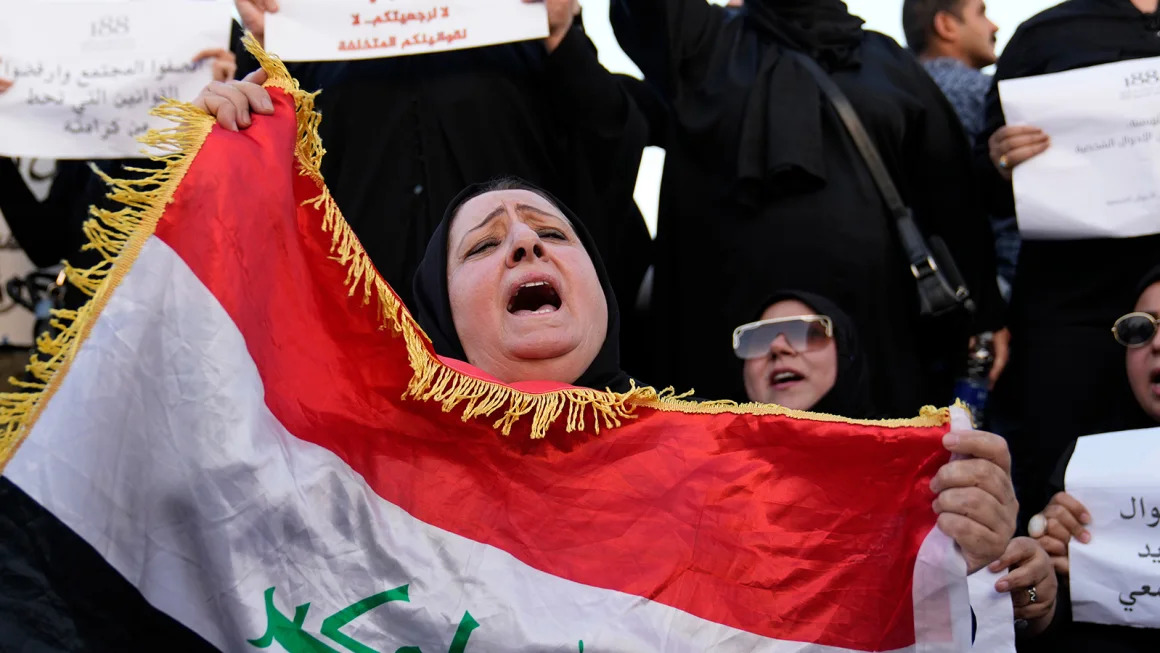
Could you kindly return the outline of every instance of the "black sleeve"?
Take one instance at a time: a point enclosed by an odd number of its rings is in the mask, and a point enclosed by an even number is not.
[[[648,130],[643,114],[615,76],[606,70],[598,60],[595,47],[579,25],[575,25],[548,58],[545,70],[551,105],[560,125],[566,126],[576,135],[586,154],[594,178],[602,188],[609,184],[625,185],[630,200]]]
[[[246,50],[242,42],[245,32],[243,26],[236,20],[232,21],[230,39],[230,48],[236,57],[237,63],[237,69],[235,75],[235,79],[242,79],[248,74],[258,69],[259,65],[257,59]]]
[[[76,221],[74,213],[79,210],[76,198],[83,197],[92,175],[84,161],[60,161],[47,198],[42,202],[37,199],[20,174],[14,159],[0,157],[0,209],[14,237],[36,267],[48,267],[56,264],[72,253],[69,238],[62,237]]]
[[[624,89],[632,98],[643,115],[647,124],[648,132],[647,145],[665,148],[667,145],[671,116],[668,104],[655,88],[637,78],[627,75],[617,74],[616,78]]]
[[[618,41],[623,49],[642,71],[646,79],[670,99],[676,94],[681,76],[697,69],[699,63],[704,62],[719,44],[717,36],[726,17],[725,8],[708,4],[705,0],[610,0],[610,18]]]
[[[986,207],[992,216],[1015,216],[1014,198],[1011,182],[1004,179],[995,169],[989,155],[988,141],[995,131],[1006,124],[998,89],[999,80],[1018,78],[1041,74],[1041,57],[1035,54],[1036,39],[1020,27],[1007,45],[998,61],[995,74],[985,102],[984,130],[977,138],[974,148],[975,169],[978,174]]]
[[[971,163],[970,144],[954,111],[935,83],[916,66],[917,89],[924,102],[923,124],[911,136],[904,165],[909,165],[913,192],[912,207],[929,235],[939,235],[946,243],[977,305],[971,332],[975,333],[1002,328],[1005,322],[1005,306],[998,289],[993,237],[987,212],[978,196],[978,183]]]

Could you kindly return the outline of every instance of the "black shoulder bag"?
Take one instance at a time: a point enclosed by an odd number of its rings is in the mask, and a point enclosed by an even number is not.
[[[961,309],[974,314],[975,304],[944,241],[939,237],[925,238],[914,220],[911,209],[904,204],[876,148],[850,101],[824,70],[811,57],[787,49],[786,54],[796,57],[813,76],[839,115],[867,166],[882,198],[895,221],[901,246],[916,280],[921,315],[929,317],[945,315]]]

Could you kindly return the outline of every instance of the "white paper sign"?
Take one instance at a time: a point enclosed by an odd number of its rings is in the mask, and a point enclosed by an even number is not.
[[[544,38],[548,35],[548,21],[544,2],[527,4],[521,0],[280,0],[277,13],[266,14],[265,43],[267,50],[286,61],[319,61],[365,59],[411,55]]]
[[[1085,545],[1073,539],[1069,546],[1070,580],[1073,617],[1076,621],[1160,628],[1160,427],[1140,430],[1080,437],[1066,473],[1065,484],[1067,491],[1084,505],[1092,516],[1090,543]]]
[[[1022,237],[1039,240],[1133,237],[1160,232],[1160,57],[1114,63],[1041,76],[999,81],[999,92],[1008,125],[1032,125],[1047,131],[1052,143],[1046,151],[1014,168],[1015,206]]]
[[[228,48],[232,4],[224,0],[172,0],[148,2],[89,1],[57,2],[30,2],[26,0],[0,0],[0,77],[15,81],[9,91],[0,95],[0,155],[52,158],[115,158],[140,156],[143,147],[135,140],[149,129],[171,126],[167,121],[147,115],[164,98],[191,101],[212,78],[211,62],[192,63],[193,56],[207,48]]]

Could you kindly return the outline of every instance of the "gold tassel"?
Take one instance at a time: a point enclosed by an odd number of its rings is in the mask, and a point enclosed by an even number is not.
[[[65,279],[91,298],[78,310],[53,310],[50,324],[53,330],[37,336],[35,351],[25,369],[34,380],[10,378],[9,383],[21,391],[0,393],[0,472],[7,464],[58,387],[77,350],[87,337],[95,320],[153,232],[165,208],[214,124],[214,119],[191,105],[167,101],[152,112],[176,123],[174,127],[149,132],[140,142],[164,152],[152,159],[165,164],[159,170],[128,168],[145,176],[139,179],[115,180],[93,168],[109,186],[107,197],[125,206],[118,211],[90,208],[91,218],[82,225],[88,243],[82,249],[97,251],[102,260],[90,268],[77,268],[64,261]]]

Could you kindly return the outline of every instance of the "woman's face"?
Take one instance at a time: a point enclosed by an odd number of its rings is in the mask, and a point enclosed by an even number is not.
[[[749,400],[756,402],[778,404],[787,408],[802,410],[809,410],[835,385],[837,371],[837,353],[835,341],[831,338],[826,339],[824,346],[810,351],[796,351],[789,344],[784,335],[778,335],[770,346],[766,356],[745,360],[743,372],[746,390]],[[762,313],[760,320],[815,314],[814,310],[798,300],[783,300],[772,305]]]
[[[1154,419],[1160,422],[1160,329],[1149,343],[1140,347],[1128,348],[1126,354],[1126,366],[1130,385],[1139,405]],[[1160,283],[1155,283],[1148,287],[1138,300],[1134,311],[1148,313],[1155,317],[1160,316]]]
[[[452,318],[469,363],[503,381],[552,380],[571,384],[587,369],[603,345],[607,332],[608,306],[592,260],[570,224],[550,201],[529,190],[500,190],[476,196],[460,206],[449,230],[447,277]]]

